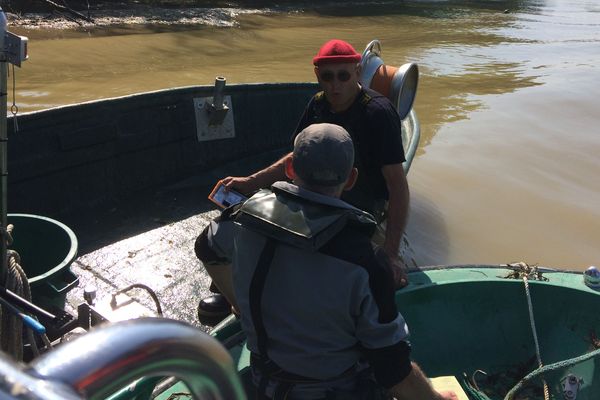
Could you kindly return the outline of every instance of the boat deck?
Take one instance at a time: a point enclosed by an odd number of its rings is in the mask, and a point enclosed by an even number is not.
[[[131,317],[156,315],[156,306],[150,294],[140,289],[134,289],[127,293],[131,298],[124,301],[133,302],[116,311],[107,308],[112,294],[132,284],[142,284],[148,286],[158,297],[165,317],[185,321],[206,331],[211,327],[200,322],[197,317],[198,301],[209,294],[210,279],[194,252],[195,239],[213,217],[219,214],[217,209],[206,197],[218,179],[227,176],[226,172],[235,175],[251,169],[257,169],[281,155],[281,152],[273,152],[262,157],[242,161],[157,189],[145,191],[107,210],[94,210],[61,219],[75,231],[79,241],[79,257],[73,262],[71,269],[80,279],[79,285],[67,294],[66,310],[75,314],[79,304],[84,303],[84,289],[95,286],[97,295],[96,306],[103,311],[108,311],[111,320]],[[123,303],[119,297],[119,304]]]

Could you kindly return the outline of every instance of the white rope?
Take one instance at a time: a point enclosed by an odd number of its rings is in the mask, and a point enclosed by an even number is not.
[[[524,274],[523,278],[528,306],[530,322],[534,340],[537,360],[539,368],[543,367],[539,345],[536,327],[535,323],[532,302],[529,287],[527,275]],[[542,378],[543,385],[544,391],[544,399],[548,400],[550,399],[548,386],[544,378]]]

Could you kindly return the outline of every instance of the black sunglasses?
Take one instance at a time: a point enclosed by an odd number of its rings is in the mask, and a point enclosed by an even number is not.
[[[319,74],[320,78],[323,82],[331,82],[335,79],[336,75],[333,71],[327,70],[325,71],[324,71]],[[349,71],[345,70],[341,70],[337,72],[337,80],[341,82],[346,82],[351,78],[351,74]]]

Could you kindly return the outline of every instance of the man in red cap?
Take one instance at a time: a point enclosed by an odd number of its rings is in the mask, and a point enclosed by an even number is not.
[[[344,193],[342,199],[358,208],[369,212],[380,222],[385,218],[387,222],[382,247],[393,262],[396,287],[406,286],[407,280],[398,253],[408,214],[409,195],[408,186],[402,164],[405,160],[401,136],[401,121],[392,103],[384,96],[368,88],[363,87],[359,84],[361,55],[347,42],[335,39],[325,43],[313,59],[314,71],[322,90],[310,100],[297,127],[294,137],[306,127],[315,123],[330,123],[342,126],[350,133],[356,150],[355,165],[360,172],[356,184],[353,189]],[[276,181],[285,179],[285,161],[292,157],[291,152],[270,166],[247,177],[227,177],[223,181],[226,187],[248,194],[262,188],[267,188]],[[220,308],[221,303],[227,304],[222,296],[217,295],[202,300],[199,306],[199,313],[209,315]]]
[[[388,98],[368,88],[362,87],[359,82],[361,57],[349,43],[335,39],[325,43],[313,59],[315,74],[323,91],[316,94],[309,103],[296,129],[296,134],[308,125],[318,122],[327,122],[342,126],[350,133],[355,145],[357,155],[355,165],[361,173],[354,188],[342,196],[345,201],[371,213],[380,223],[385,217],[387,221],[383,248],[392,260],[399,264],[398,253],[408,214],[409,194],[408,186],[402,164],[405,160],[401,134],[401,122],[394,107]],[[397,286],[401,287],[407,284],[404,272],[398,266],[396,270]]]

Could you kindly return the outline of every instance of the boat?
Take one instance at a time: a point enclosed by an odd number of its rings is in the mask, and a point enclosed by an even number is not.
[[[238,320],[232,315],[205,334],[196,326],[174,320],[192,320],[199,289],[190,284],[190,258],[180,255],[191,250],[191,241],[215,211],[206,198],[213,184],[222,176],[246,173],[268,164],[289,150],[291,132],[306,102],[317,90],[316,83],[302,83],[226,85],[226,78],[217,77],[214,85],[170,89],[84,103],[18,115],[7,120],[10,144],[8,195],[14,218],[37,218],[62,229],[67,242],[65,260],[53,263],[74,268],[81,283],[78,288],[72,274],[60,275],[63,282],[52,305],[34,297],[33,306],[19,305],[43,321],[60,321],[48,339],[59,345],[22,365],[0,356],[0,394],[7,398],[122,399],[253,398],[248,369],[249,356]],[[534,398],[597,399],[600,394],[600,312],[600,295],[597,271],[573,272],[519,264],[498,266],[475,265],[422,267],[409,273],[410,285],[396,293],[397,305],[410,326],[413,357],[430,376],[446,377],[469,399],[517,399]],[[402,116],[406,162],[404,166],[408,174],[419,140],[419,123],[412,106],[417,87],[418,68],[410,63],[397,69],[386,66],[381,59],[381,44],[376,40],[367,45],[363,54],[363,83],[389,93]],[[134,288],[146,289],[152,295],[178,292],[182,296],[163,310],[157,302],[155,315],[165,318],[143,317],[153,303],[127,293]],[[134,305],[142,307],[142,319],[115,314]],[[102,311],[101,292],[109,292],[109,307]],[[74,307],[71,296],[75,291],[86,300]],[[86,275],[104,286],[94,289],[87,286]],[[75,260],[76,246],[85,253]]]
[[[290,150],[291,136],[307,102],[319,90],[316,83],[268,83],[227,85],[226,77],[216,77],[214,85],[176,88],[95,101],[10,116],[7,123],[10,152],[8,159],[8,223],[14,223],[14,246],[20,253],[25,266],[50,260],[28,260],[32,253],[38,253],[40,242],[48,249],[64,248],[64,260],[52,260],[53,265],[63,265],[53,275],[49,291],[59,299],[53,305],[71,305],[70,310],[74,315],[88,283],[96,284],[98,293],[112,292],[132,284],[164,277],[183,276],[197,261],[192,252],[194,238],[217,211],[207,197],[216,181],[228,175],[246,174],[268,165]],[[419,142],[420,126],[412,105],[417,91],[418,69],[417,64],[409,63],[397,69],[382,63],[380,41],[373,41],[366,46],[363,59],[363,85],[376,87],[393,99],[402,117],[402,132],[406,158],[404,169],[408,173]],[[117,274],[128,264],[132,270],[165,262],[161,250],[173,256],[170,265],[157,266],[152,277],[131,277]],[[32,251],[26,248],[36,242],[18,226],[31,230],[32,220],[39,225],[55,225],[38,231],[41,238],[65,238],[51,243],[40,238]],[[119,260],[127,264],[112,265],[114,253],[122,251],[120,242],[134,236],[135,248],[127,249]],[[46,274],[42,266],[35,265],[29,279]],[[173,311],[174,318],[190,320],[190,314]],[[157,247],[152,235],[162,237],[166,247]],[[170,290],[160,282],[150,285],[156,291]],[[196,309],[192,304],[178,304],[177,309]],[[69,268],[76,269],[77,279],[67,272]],[[183,285],[173,283],[173,290],[181,291]],[[34,301],[47,302],[34,292]],[[73,249],[73,236],[77,238],[77,249]],[[201,273],[198,281],[207,280],[206,275]],[[142,258],[146,264],[136,267]],[[47,229],[60,233],[49,235]],[[75,260],[76,253],[85,254]],[[74,301],[70,291],[77,294]]]
[[[461,391],[464,399],[597,399],[600,392],[600,341],[597,334],[600,325],[598,280],[585,282],[581,273],[562,271],[519,263],[505,266],[466,265],[433,267],[411,272],[409,286],[397,292],[396,299],[400,310],[410,327],[413,357],[430,376],[441,376],[444,384],[459,384],[450,387]],[[237,399],[254,398],[249,376],[249,355],[238,319],[232,316],[217,325],[210,335],[179,321],[155,318],[145,318],[119,322],[97,328],[35,359],[25,368],[0,357],[0,375],[10,382],[18,382],[22,394],[37,394],[35,398],[90,399]],[[0,393],[14,391],[14,385],[0,385]]]
[[[504,265],[471,265],[426,267],[409,273],[409,286],[397,291],[396,302],[411,331],[412,356],[429,376],[434,376],[439,388],[456,390],[464,399],[479,400],[548,399],[597,399],[600,394],[600,336],[600,315],[597,311],[600,304],[600,282],[597,277],[597,268],[587,273],[564,271],[521,263]],[[250,356],[238,318],[231,316],[213,329],[211,333],[232,355],[234,369],[241,375],[241,385],[247,393],[254,394],[249,369]],[[155,392],[159,399],[184,399],[190,392],[180,380],[163,393]],[[115,399],[131,399],[132,386],[118,392]],[[154,384],[153,380],[143,380],[142,384]]]

